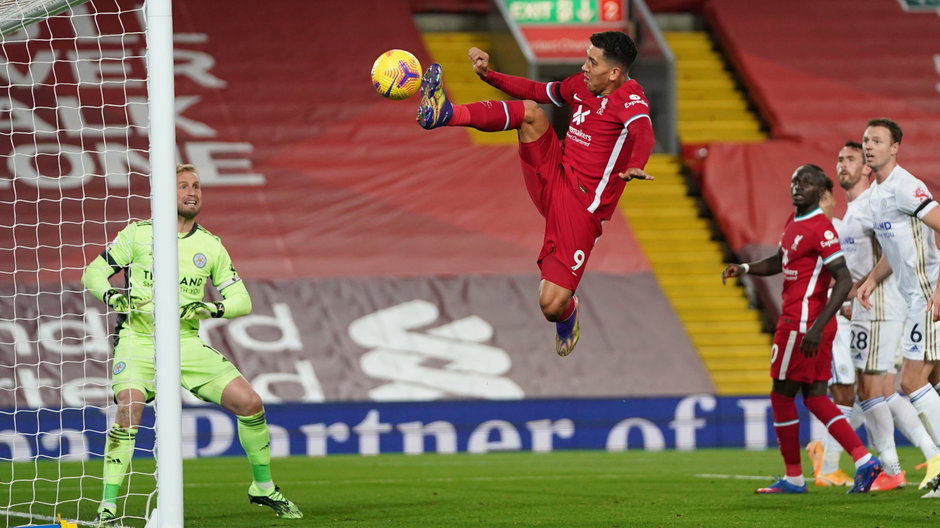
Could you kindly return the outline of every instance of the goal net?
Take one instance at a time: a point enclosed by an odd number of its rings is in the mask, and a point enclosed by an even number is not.
[[[80,280],[83,269],[129,221],[151,218],[149,165],[147,47],[144,6],[141,0],[46,1],[0,0],[0,84],[5,92],[0,99],[0,257],[0,527],[51,524],[60,518],[86,525],[94,518],[102,493],[102,454],[115,410],[110,389],[110,356],[117,316],[83,289]],[[138,434],[137,449],[118,504],[119,525],[143,526],[156,490],[155,478],[153,412],[148,408]]]

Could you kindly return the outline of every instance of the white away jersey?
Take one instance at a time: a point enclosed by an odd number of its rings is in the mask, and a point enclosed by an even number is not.
[[[842,220],[834,219],[833,223],[838,233],[845,260],[853,281],[856,282],[869,273],[882,254],[882,250],[875,237],[874,223],[870,206],[871,188],[868,188],[854,200],[848,203],[846,213]],[[872,309],[867,311],[857,299],[853,299],[852,314],[852,321],[869,321],[904,320],[907,312],[905,301],[898,288],[897,276],[893,273],[876,288],[871,297]]]
[[[922,312],[926,309],[927,299],[932,295],[940,266],[934,232],[920,220],[928,212],[937,206],[925,184],[901,167],[897,165],[882,184],[873,181],[869,203],[876,235],[898,281],[899,288],[906,301],[909,313]]]

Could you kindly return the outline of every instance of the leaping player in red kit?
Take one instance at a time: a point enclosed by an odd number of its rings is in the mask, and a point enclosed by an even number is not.
[[[602,233],[602,222],[611,219],[627,180],[653,180],[643,170],[654,145],[648,102],[641,86],[627,74],[637,55],[636,44],[624,33],[612,31],[593,34],[580,72],[558,82],[545,83],[499,73],[489,69],[489,54],[472,47],[468,54],[474,70],[482,80],[519,100],[480,102],[456,106],[447,99],[442,84],[442,70],[440,64],[432,64],[423,75],[417,121],[423,128],[431,129],[443,126],[465,126],[484,131],[518,130],[519,154],[526,186],[531,199],[546,221],[543,245],[538,258],[541,275],[539,303],[545,319],[556,324],[556,353],[563,357],[571,353],[579,339],[578,300],[575,294],[595,242]],[[538,103],[571,106],[573,115],[563,144],[556,136],[546,113],[539,107]]]
[[[785,477],[768,487],[758,489],[756,493],[803,493],[807,491],[802,471],[798,416],[795,398],[798,393],[802,393],[805,406],[827,427],[828,431],[852,457],[857,468],[851,493],[867,493],[881,469],[880,461],[868,452],[844,416],[827,396],[827,382],[831,375],[832,345],[836,330],[835,316],[853,285],[844,259],[836,231],[818,204],[826,191],[831,192],[834,185],[819,166],[804,165],[797,168],[791,179],[791,196],[796,213],[788,219],[776,253],[758,262],[728,265],[722,272],[722,283],[728,278],[750,274],[763,276],[784,273],[782,311],[777,324],[772,352],[770,373],[773,381],[770,397],[774,426],[786,471]],[[827,300],[827,292],[833,277],[835,281]]]

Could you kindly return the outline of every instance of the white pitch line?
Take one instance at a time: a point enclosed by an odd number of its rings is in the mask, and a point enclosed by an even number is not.
[[[780,477],[768,475],[764,476],[750,475],[717,474],[703,473],[693,475],[698,478],[728,479],[743,480],[772,480]],[[814,478],[809,477],[804,479],[807,481],[815,481]]]
[[[359,479],[317,480],[278,480],[278,484],[291,484],[320,486],[339,485],[378,484],[438,483],[461,482],[489,482],[535,480],[601,479],[613,479],[624,478],[625,474],[615,473],[609,474],[579,474],[533,475],[486,476],[468,477],[427,477],[405,478]],[[185,482],[183,488],[210,488],[227,487],[229,483],[205,482]],[[57,488],[61,491],[74,491],[83,489],[83,486],[75,485],[61,485]],[[0,509],[0,514],[5,510]]]

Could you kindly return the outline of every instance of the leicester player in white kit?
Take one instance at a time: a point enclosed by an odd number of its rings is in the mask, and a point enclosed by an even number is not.
[[[934,235],[940,231],[940,211],[926,185],[898,164],[897,157],[902,138],[901,128],[889,119],[880,118],[868,121],[863,138],[865,161],[875,176],[870,191],[869,206],[876,235],[884,253],[867,278],[859,287],[857,295],[861,306],[873,310],[877,286],[893,274],[897,276],[898,286],[906,302],[907,314],[902,333],[902,353],[901,388],[909,397],[915,409],[922,415],[935,444],[940,433],[940,397],[927,378],[940,358],[937,344],[937,321],[940,317],[940,294],[937,290],[940,261]],[[940,495],[940,453],[928,459],[926,474],[919,487],[932,489],[928,496]]]
[[[924,427],[910,401],[897,394],[894,387],[896,362],[899,356],[903,324],[907,314],[905,302],[898,288],[896,276],[891,275],[877,287],[871,297],[872,309],[867,309],[856,301],[852,304],[850,349],[854,366],[858,373],[857,393],[869,434],[884,466],[883,471],[872,486],[873,492],[892,489],[906,485],[904,472],[900,468],[894,441],[895,422],[899,430],[921,449],[927,459],[940,452]],[[837,171],[840,184],[845,191],[848,202],[846,213],[837,228],[847,265],[854,281],[858,282],[864,279],[881,256],[881,248],[876,239],[869,200],[871,192],[861,144],[849,141],[838,153]]]

